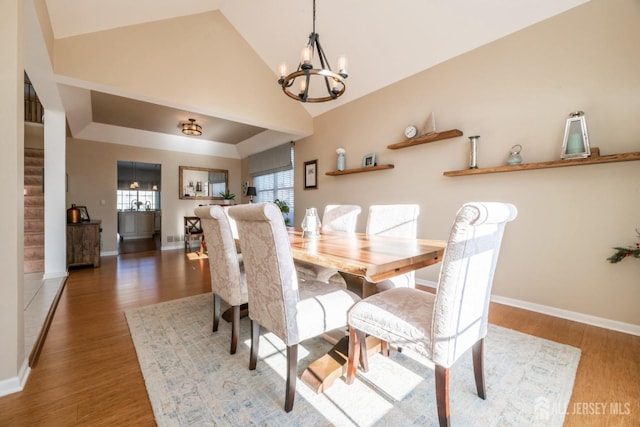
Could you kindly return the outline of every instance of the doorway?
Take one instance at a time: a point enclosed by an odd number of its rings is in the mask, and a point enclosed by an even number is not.
[[[117,214],[118,220],[117,233],[119,254],[161,250],[161,220],[162,216],[161,201],[161,165],[159,164],[131,161],[118,161],[117,186]]]

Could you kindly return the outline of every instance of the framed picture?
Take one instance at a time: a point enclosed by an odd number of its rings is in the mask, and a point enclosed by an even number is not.
[[[77,206],[80,212],[80,220],[84,222],[86,222],[90,221],[90,219],[87,208],[84,206]]]
[[[364,168],[368,167],[372,167],[376,165],[376,157],[375,153],[371,153],[364,156],[363,159],[362,167]]]
[[[566,122],[563,144],[562,148],[561,159],[585,158],[591,155],[588,136],[584,114],[581,110],[576,112],[571,113]]]
[[[304,189],[317,189],[317,158],[316,160],[308,161],[304,163]]]

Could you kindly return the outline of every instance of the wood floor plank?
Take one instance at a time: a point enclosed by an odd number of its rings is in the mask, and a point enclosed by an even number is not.
[[[182,250],[136,253],[102,258],[101,267],[72,270],[42,350],[37,367],[31,373],[24,391],[0,398],[0,426],[108,426],[121,425],[154,426],[154,418],[124,314],[127,309],[185,297],[210,291],[208,260],[189,261]],[[640,337],[628,335],[499,304],[491,303],[490,323],[580,348],[582,355],[566,420],[565,426],[640,426]],[[607,404],[605,413],[593,414],[596,404]]]

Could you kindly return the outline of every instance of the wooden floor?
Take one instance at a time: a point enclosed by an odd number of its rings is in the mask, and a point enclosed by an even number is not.
[[[71,272],[37,365],[31,373],[25,388],[22,392],[0,398],[0,426],[86,426],[154,426],[154,418],[123,311],[130,308],[202,293],[210,291],[207,259],[188,261],[183,250],[143,252],[103,258],[101,267],[75,270]],[[565,426],[640,426],[640,337],[628,335],[492,303],[490,318],[492,323],[581,348],[582,355]],[[611,414],[615,409],[626,414],[620,415]]]

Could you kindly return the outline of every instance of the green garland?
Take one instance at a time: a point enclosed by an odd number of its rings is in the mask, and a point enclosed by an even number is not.
[[[636,243],[635,246],[624,248],[620,247],[616,247],[612,248],[616,251],[611,257],[607,258],[607,260],[612,263],[617,263],[628,257],[640,258],[640,243]],[[638,232],[638,236],[640,239],[640,232]]]

